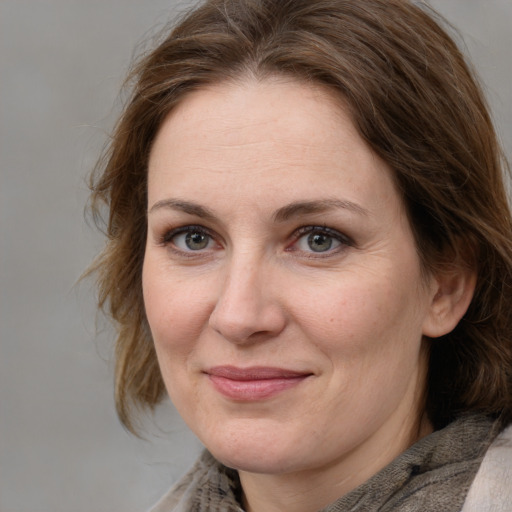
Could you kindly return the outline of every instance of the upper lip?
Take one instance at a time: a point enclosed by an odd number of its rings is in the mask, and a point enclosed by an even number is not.
[[[226,365],[224,366],[217,366],[207,369],[205,373],[212,376],[220,377],[232,380],[243,381],[260,380],[281,379],[303,377],[313,374],[311,372],[299,371],[289,369],[272,367],[256,366],[243,368]]]

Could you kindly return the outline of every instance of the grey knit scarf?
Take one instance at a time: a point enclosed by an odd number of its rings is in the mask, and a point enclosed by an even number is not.
[[[477,472],[486,450],[498,432],[498,427],[488,418],[478,415],[469,415],[455,421],[446,427],[422,439],[363,484],[325,508],[320,512],[460,512],[469,488]],[[243,512],[240,502],[241,490],[237,472],[224,466],[214,459],[208,452],[204,452],[194,466],[150,512]]]

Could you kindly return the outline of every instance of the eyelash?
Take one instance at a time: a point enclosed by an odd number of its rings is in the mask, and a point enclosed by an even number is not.
[[[353,246],[354,244],[353,240],[349,237],[334,229],[324,226],[317,226],[312,225],[300,227],[295,231],[292,236],[293,242],[287,247],[286,251],[289,252],[299,251],[300,249],[294,248],[301,239],[308,235],[310,236],[315,235],[324,235],[329,238],[339,242],[339,246],[333,249],[330,248],[326,251],[321,251],[317,252],[313,251],[303,251],[311,258],[317,258],[328,257],[338,253],[347,247]]]
[[[353,240],[349,237],[334,229],[324,226],[318,226],[310,225],[308,226],[303,226],[295,230],[290,237],[292,241],[285,249],[286,252],[297,252],[301,249],[294,248],[300,240],[307,235],[324,235],[328,238],[339,242],[339,246],[333,249],[329,248],[325,251],[302,251],[311,258],[316,258],[327,257],[336,254],[346,248],[354,245]],[[204,250],[186,250],[182,249],[175,244],[173,240],[179,235],[197,233],[208,237],[211,241],[216,242],[216,236],[208,229],[200,225],[186,225],[167,231],[160,238],[159,245],[171,248],[174,252],[187,257],[196,257],[204,255]]]
[[[165,232],[159,241],[159,245],[171,248],[174,251],[180,254],[192,257],[198,257],[202,251],[197,251],[191,250],[187,251],[178,247],[173,241],[178,235],[197,233],[208,237],[215,242],[215,237],[211,231],[200,225],[185,225]]]

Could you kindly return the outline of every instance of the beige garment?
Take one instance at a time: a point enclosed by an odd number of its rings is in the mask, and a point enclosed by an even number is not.
[[[468,493],[462,512],[512,512],[512,424],[499,435],[488,449],[477,474]]]

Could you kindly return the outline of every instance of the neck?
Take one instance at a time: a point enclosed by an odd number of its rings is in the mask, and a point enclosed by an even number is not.
[[[316,512],[348,493],[365,482],[421,438],[433,431],[431,425],[426,417],[419,419],[416,414],[400,424],[390,425],[385,429],[376,433],[372,438],[365,441],[364,446],[357,447],[350,454],[345,454],[320,471],[316,468],[283,474],[259,474],[239,471],[243,491],[244,509],[248,512],[280,512],[292,510],[296,512]]]

